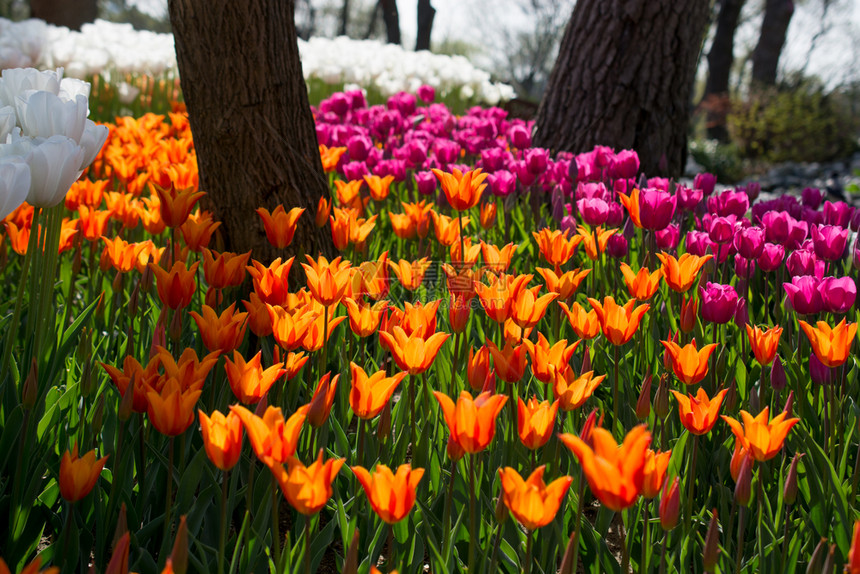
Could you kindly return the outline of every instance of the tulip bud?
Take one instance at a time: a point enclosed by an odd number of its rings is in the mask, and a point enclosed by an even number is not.
[[[93,328],[83,328],[76,351],[76,360],[83,363],[88,360],[92,355],[92,340]]]
[[[783,499],[786,505],[793,505],[796,500],[798,489],[798,483],[797,468],[799,460],[804,456],[804,453],[795,453],[785,480],[783,495]]]
[[[663,373],[660,378],[660,382],[657,389],[654,402],[654,409],[655,413],[659,419],[665,419],[669,412],[668,387],[668,373]]]
[[[672,355],[670,352],[668,347],[665,347],[663,354],[663,365],[665,370],[671,372],[672,370]],[[679,333],[675,332],[669,336],[667,342],[672,342],[677,343],[679,339]]]
[[[666,531],[674,529],[678,522],[680,510],[680,484],[679,479],[676,475],[670,486],[668,480],[664,481],[663,492],[662,491],[659,507],[659,511],[661,527]]]
[[[689,300],[685,298],[682,303],[680,319],[680,329],[685,333],[691,333],[695,327],[697,311],[697,300],[691,296]]]
[[[310,403],[310,407],[307,414],[307,420],[313,427],[318,428],[322,426],[326,421],[330,413],[333,402],[334,393],[340,376],[336,375],[332,380],[331,373],[326,373],[319,382]]]
[[[322,228],[328,223],[332,204],[331,200],[324,197],[321,197],[318,203],[315,220],[315,222],[318,228]]]
[[[719,524],[717,511],[715,507],[712,511],[712,515],[707,533],[706,535],[702,558],[704,568],[706,572],[713,572],[719,558],[720,549],[719,548]]]
[[[583,375],[591,370],[590,348],[587,346],[585,346],[583,354],[583,358],[581,368],[580,375]]]
[[[458,442],[452,439],[452,436],[449,435],[446,450],[449,459],[455,462],[460,460],[464,456],[465,452]]]
[[[174,545],[170,557],[173,562],[173,572],[176,574],[186,574],[188,561],[188,536],[186,520],[186,516],[182,514],[176,534]]]
[[[503,525],[509,516],[509,512],[507,507],[504,503],[502,496],[499,496],[495,507],[495,517],[497,521],[500,525]]]
[[[112,543],[112,547],[116,548],[117,544],[124,534],[128,533],[127,518],[127,509],[124,501],[121,506]]]
[[[806,571],[807,574],[816,574],[822,572],[820,564],[821,564],[823,555],[826,550],[827,538],[822,538],[816,547],[809,561]]]
[[[128,309],[128,315],[133,318],[137,312],[139,299],[140,287],[141,282],[139,280],[133,289],[129,298]]]
[[[223,297],[222,290],[210,287],[207,290],[205,297],[205,304],[215,309],[222,303]]]
[[[580,438],[590,446],[592,446],[591,435],[592,429],[596,426],[601,426],[602,422],[602,415],[599,423],[597,420],[597,410],[595,407],[588,416],[580,432]]]
[[[651,385],[653,376],[649,373],[642,384],[640,394],[637,401],[636,408],[636,415],[638,419],[643,420],[647,419],[649,417],[651,409],[650,399]]]
[[[149,292],[152,286],[153,278],[153,273],[148,265],[146,265],[139,281],[139,284],[142,285],[142,290],[145,292]]]
[[[779,355],[777,354],[771,368],[770,377],[771,386],[775,391],[780,392],[786,387],[786,374]]]
[[[742,506],[747,507],[749,504],[751,493],[752,469],[752,464],[750,455],[743,457],[735,486],[734,495],[736,502]]]
[[[77,243],[73,259],[72,276],[78,275],[82,267],[82,251],[80,243],[80,239],[75,242]],[[78,237],[80,238],[80,234]]]
[[[25,409],[30,410],[35,406],[38,396],[38,370],[35,356],[31,361],[31,366],[23,385],[22,394],[22,405]]]
[[[737,406],[738,402],[738,395],[737,390],[736,381],[733,380],[731,384],[725,397],[724,404],[724,412],[734,412]]]
[[[377,440],[384,444],[390,435],[391,431],[391,410],[390,401],[386,403],[386,404],[381,413],[377,428]]]
[[[131,417],[133,410],[134,389],[136,373],[131,376],[130,381],[126,389],[125,394],[121,396],[121,398],[118,409],[118,417],[120,421],[125,422]]]
[[[166,347],[166,330],[165,326],[166,320],[166,309],[162,309],[161,314],[157,320],[153,333],[149,356],[150,359],[158,354],[157,347]]]
[[[82,397],[88,397],[94,389],[92,370],[92,360],[87,358],[82,367],[82,371],[79,383],[80,390]]]
[[[738,328],[743,329],[745,328],[745,325],[749,324],[749,313],[746,298],[741,298],[738,302],[736,308],[735,307],[734,321]]]
[[[835,553],[836,545],[831,543],[828,553],[827,557],[822,568],[822,572],[826,574],[833,574],[835,571]]]
[[[724,380],[726,376],[727,370],[727,362],[728,348],[725,346],[723,346],[720,351],[717,360],[715,368],[715,375],[717,378],[717,380]]]
[[[173,312],[169,326],[168,331],[168,335],[172,341],[179,341],[181,337],[182,333],[182,312],[179,308]]]
[[[760,398],[761,392],[757,392],[756,388],[751,388],[749,395],[749,408],[750,412],[760,412]]]
[[[254,414],[261,418],[265,415],[264,414],[268,407],[268,402],[267,400],[268,394],[267,392],[257,404]]]
[[[358,569],[359,532],[359,528],[355,528],[351,542],[343,565],[342,574],[356,574]]]
[[[97,435],[101,432],[104,418],[105,401],[103,393],[99,397],[92,415],[92,430]]]
[[[112,288],[115,293],[122,291],[123,287],[123,274],[118,270],[111,284]]]
[[[783,411],[786,413],[786,418],[793,418],[793,408],[794,396],[793,391],[790,391],[785,403]]]

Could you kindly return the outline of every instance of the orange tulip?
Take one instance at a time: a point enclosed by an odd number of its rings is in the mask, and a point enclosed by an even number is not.
[[[559,302],[559,304],[566,315],[575,333],[580,339],[587,340],[594,338],[600,333],[600,321],[595,310],[587,311],[579,304],[575,302],[569,307],[564,302]]]
[[[618,512],[634,504],[642,491],[645,478],[646,454],[651,442],[651,435],[645,425],[640,425],[628,432],[620,448],[608,430],[598,427],[591,429],[591,446],[575,435],[567,434],[560,435],[560,439],[576,456],[582,466],[591,491],[602,504],[611,510]]]
[[[419,238],[426,238],[429,232],[429,228],[431,221],[431,215],[434,204],[423,200],[419,202],[411,203],[401,202],[405,213],[410,216],[415,226],[416,233]]]
[[[385,343],[391,351],[398,368],[411,374],[421,374],[431,366],[442,345],[450,335],[446,333],[437,332],[425,340],[422,336],[416,335],[408,336],[400,326],[394,326],[391,333],[384,331],[379,332],[380,341]]]
[[[482,172],[480,168],[463,173],[455,168],[451,174],[438,169],[431,170],[440,182],[442,189],[445,194],[449,204],[453,209],[459,212],[466,211],[476,206],[480,200],[483,191],[487,184],[483,183],[488,174]]]
[[[441,299],[424,304],[419,301],[413,304],[406,301],[404,310],[399,317],[399,324],[406,334],[410,336],[415,335],[427,339],[436,332],[436,318],[438,309],[441,303]]]
[[[106,456],[97,460],[94,450],[88,452],[79,458],[77,444],[75,444],[71,452],[66,451],[61,460],[58,482],[61,496],[69,502],[74,503],[86,496],[95,486],[108,457]]]
[[[100,363],[112,380],[123,398],[129,389],[129,385],[132,384],[133,399],[132,410],[138,413],[146,412],[148,404],[146,397],[146,390],[159,376],[158,369],[160,362],[157,356],[150,361],[145,369],[133,356],[129,355],[124,358],[122,370],[105,363]]]
[[[591,269],[580,270],[579,268],[561,274],[557,274],[552,269],[539,267],[535,269],[544,279],[547,291],[558,293],[558,299],[562,301],[570,299],[575,294],[584,278],[591,272]]]
[[[470,346],[468,363],[467,364],[467,379],[472,389],[479,392],[483,390],[486,384],[488,377],[493,376],[493,383],[495,379],[495,375],[490,366],[490,349],[486,346],[481,346],[476,353]]]
[[[338,374],[331,378],[331,373],[327,371],[319,381],[312,397],[309,403],[309,408],[307,416],[307,420],[313,427],[318,428],[322,426],[326,421],[330,413],[334,400],[340,375]]]
[[[194,252],[199,252],[210,243],[212,234],[222,223],[213,221],[211,212],[202,212],[198,209],[196,213],[189,216],[185,223],[180,226],[180,230],[187,247]]]
[[[754,417],[744,410],[739,411],[744,425],[732,418],[721,414],[722,419],[729,425],[739,444],[751,454],[755,460],[764,461],[771,459],[781,450],[788,433],[799,420],[798,418],[792,418],[786,419],[787,413],[781,412],[768,422],[769,418],[769,409],[766,405],[758,415]]]
[[[534,450],[546,444],[552,433],[559,404],[557,399],[552,404],[548,401],[539,402],[536,397],[531,397],[527,405],[522,399],[518,397],[518,414],[517,421],[519,438],[527,448]]]
[[[854,524],[852,540],[848,555],[848,562],[846,565],[845,571],[849,574],[860,574],[860,520],[856,520]]]
[[[480,217],[479,221],[482,228],[486,229],[490,229],[496,224],[497,216],[497,208],[495,203],[490,202],[481,204],[480,209]]]
[[[252,266],[245,267],[252,278],[254,290],[262,302],[274,305],[284,305],[289,291],[288,277],[295,258],[290,258],[282,263],[281,258],[276,258],[268,267],[257,261],[252,259]]]
[[[245,308],[248,313],[248,324],[252,332],[259,337],[265,337],[273,333],[272,320],[269,315],[267,304],[260,300],[259,296],[255,293],[250,293],[248,301],[242,301]]]
[[[217,410],[213,412],[211,418],[205,414],[202,410],[198,410],[198,414],[205,451],[211,462],[218,468],[224,471],[228,471],[234,467],[240,458],[243,438],[243,433],[241,419],[232,411],[225,416]]]
[[[177,436],[185,432],[194,420],[193,409],[202,391],[198,388],[189,388],[183,391],[177,378],[168,377],[159,392],[150,387],[146,392],[148,407],[147,411],[150,420],[154,427],[161,433],[168,436]]]
[[[335,207],[333,215],[330,216],[331,230],[333,243],[336,249],[343,251],[349,246],[350,238],[350,232],[353,219],[348,211]]]
[[[138,255],[138,259],[136,263],[137,271],[143,274],[146,270],[150,262],[156,262],[161,260],[165,250],[165,248],[156,248],[155,244],[150,240],[146,240],[140,243],[142,247]]]
[[[835,328],[831,328],[825,321],[817,321],[817,328],[810,325],[804,321],[799,321],[801,327],[811,343],[813,351],[821,363],[831,368],[841,366],[848,359],[852,343],[857,333],[857,323],[847,324],[844,318]]]
[[[197,288],[195,277],[199,262],[193,263],[189,269],[184,263],[177,260],[169,271],[165,270],[156,263],[148,263],[155,276],[158,295],[164,305],[174,310],[183,308],[189,305]]]
[[[668,286],[674,291],[679,293],[683,293],[689,290],[697,280],[698,274],[704,264],[713,257],[710,253],[702,258],[688,253],[684,253],[677,259],[671,255],[659,251],[656,255],[662,263],[663,275]]]
[[[324,227],[329,220],[332,204],[331,198],[321,197],[318,203],[317,210],[315,216],[315,222],[317,227],[320,228]]]
[[[642,496],[648,499],[653,499],[659,494],[664,482],[666,478],[671,451],[662,452],[649,449],[646,451],[645,474],[642,491]]]
[[[560,477],[548,485],[544,483],[543,476],[546,465],[541,465],[525,481],[514,468],[508,467],[498,470],[501,483],[503,502],[520,524],[530,531],[545,526],[553,521],[560,507],[561,502],[567,492],[572,481],[572,477],[566,476]]]
[[[566,412],[581,407],[592,394],[599,384],[605,379],[605,375],[594,376],[593,370],[578,375],[572,367],[568,366],[562,370],[556,371],[555,377],[553,381],[553,391],[555,398],[559,400],[561,409]]]
[[[363,180],[355,180],[348,182],[335,179],[336,196],[341,207],[351,207],[363,209],[363,205],[360,196],[360,191],[363,184]]]
[[[348,261],[343,261],[338,257],[329,262],[325,257],[321,256],[316,260],[306,255],[310,264],[302,264],[307,276],[307,284],[312,296],[324,306],[329,307],[338,303],[344,295],[350,279],[350,265]]]
[[[503,326],[503,339],[505,343],[513,346],[517,346],[530,337],[534,327],[521,328],[512,318],[506,321]]]
[[[740,441],[735,441],[735,446],[732,457],[730,461],[730,474],[735,482],[737,482],[739,478],[741,467],[746,459],[750,457],[749,451],[742,445]]]
[[[480,245],[485,265],[492,271],[497,272],[506,272],[510,265],[512,256],[517,252],[518,245],[510,243],[501,248],[491,244],[482,241]]]
[[[19,574],[60,574],[61,571],[59,567],[51,567],[41,570],[41,556],[36,556],[33,561],[28,564]],[[4,560],[0,557],[0,574],[12,574],[8,566]]]
[[[239,401],[246,404],[256,404],[264,397],[275,382],[287,372],[283,367],[283,363],[278,362],[264,370],[261,364],[261,350],[247,363],[241,353],[233,351],[233,361],[225,357],[224,366],[230,387]]]
[[[551,230],[547,227],[537,232],[531,232],[537,242],[541,254],[549,264],[554,266],[556,274],[560,275],[560,266],[565,264],[572,257],[576,247],[581,243],[582,237],[578,235],[569,238],[569,231]]]
[[[319,151],[323,168],[326,173],[330,173],[334,171],[340,159],[347,150],[347,147],[330,147],[320,144],[319,147]]]
[[[157,345],[156,350],[158,360],[165,373],[161,378],[161,382],[157,381],[152,385],[153,389],[160,391],[162,384],[168,378],[176,379],[183,391],[201,389],[208,374],[217,362],[219,353],[213,352],[199,359],[194,349],[190,348],[184,349],[178,361],[174,359],[171,353],[163,347]]]
[[[388,252],[384,251],[377,259],[363,262],[356,268],[351,268],[351,280],[344,294],[355,299],[363,295],[377,301],[386,296],[390,290],[391,282],[388,272]]]
[[[534,343],[527,339],[523,341],[531,357],[532,371],[536,379],[546,384],[553,384],[556,371],[561,371],[568,366],[570,360],[581,341],[576,341],[568,347],[567,340],[561,340],[551,346],[542,333],[538,333],[538,342]]]
[[[218,253],[205,248],[202,250],[204,276],[208,285],[213,288],[220,289],[241,285],[244,280],[246,271],[245,267],[251,255],[251,250],[243,254],[237,254],[229,252]]]
[[[548,293],[541,296],[537,296],[542,286],[539,285],[532,288],[521,288],[512,304],[511,311],[511,319],[519,326],[524,329],[533,328],[543,318],[550,303],[558,297],[558,293]]]
[[[662,269],[658,269],[652,273],[647,268],[642,267],[635,275],[632,270],[625,262],[620,265],[624,280],[628,289],[630,296],[640,301],[645,301],[651,298],[656,292],[659,286],[663,273]]]
[[[513,345],[508,342],[505,343],[504,347],[500,350],[492,341],[488,340],[487,345],[492,356],[496,374],[503,380],[509,383],[516,383],[520,381],[524,375],[527,362],[527,348],[524,344]]]
[[[285,421],[280,408],[268,406],[262,418],[241,406],[233,405],[229,409],[238,415],[242,422],[255,453],[258,458],[270,467],[275,464],[282,464],[295,454],[302,425],[306,418],[308,409],[307,405],[301,407]]]
[[[593,261],[597,259],[599,255],[605,251],[609,238],[620,230],[612,229],[605,230],[600,226],[593,231],[589,230],[582,226],[577,226],[578,236],[582,238],[582,243],[586,251],[586,255]],[[597,241],[595,244],[595,232],[597,236]]]
[[[455,242],[449,249],[452,263],[456,263],[462,265],[464,264],[469,267],[474,266],[477,262],[478,257],[481,253],[481,244],[479,243],[473,244],[470,237],[465,237],[463,241],[462,246],[465,251],[465,260],[461,252],[461,242]]]
[[[488,391],[482,393],[473,398],[466,390],[461,392],[456,404],[447,396],[438,391],[434,391],[434,395],[440,403],[446,423],[449,428],[452,439],[467,453],[476,453],[485,449],[493,439],[495,433],[496,419],[507,401],[508,397],[504,395],[495,395]]]
[[[676,391],[671,391],[678,401],[679,417],[684,427],[691,433],[697,435],[707,434],[713,427],[716,421],[723,401],[728,389],[721,390],[713,399],[709,399],[705,391],[700,387],[695,395],[685,395]]]
[[[303,352],[293,353],[294,352],[289,352],[284,363],[284,368],[286,371],[287,380],[290,380],[297,376],[310,357]]]
[[[355,244],[357,249],[363,250],[363,246],[375,226],[378,215],[374,215],[369,218],[360,218],[354,213],[350,215],[349,241]]]
[[[394,181],[394,175],[389,175],[382,177],[375,175],[364,175],[363,178],[367,185],[372,199],[376,201],[380,201],[384,200],[388,197],[391,183]]]
[[[395,389],[407,374],[402,372],[392,377],[386,377],[385,370],[377,371],[370,376],[359,366],[351,361],[350,365],[351,377],[351,388],[349,396],[350,405],[354,413],[361,419],[371,419],[378,415],[388,402]]]
[[[241,345],[243,341],[247,324],[246,320],[248,312],[235,313],[235,302],[218,315],[209,305],[202,305],[202,315],[194,311],[188,312],[197,323],[204,346],[211,352],[218,351],[222,353],[229,353]]]
[[[771,364],[775,357],[781,334],[783,330],[780,326],[773,327],[763,331],[757,326],[753,327],[747,323],[746,329],[750,344],[757,361],[763,366]]]
[[[266,209],[261,207],[256,210],[263,222],[267,239],[269,243],[277,249],[283,249],[290,245],[296,230],[298,220],[305,210],[304,208],[294,207],[287,213],[284,207],[281,203],[271,213]]]
[[[182,189],[178,189],[172,185],[168,185],[166,188],[157,184],[153,186],[159,200],[159,207],[162,221],[169,227],[174,228],[182,226],[188,218],[194,205],[205,195],[205,192],[199,191],[195,191],[194,188]]]
[[[490,319],[499,323],[503,323],[511,316],[514,303],[518,296],[532,278],[532,275],[523,275],[515,276],[502,274],[497,277],[491,276],[492,280],[488,286],[478,282],[474,283],[475,292],[480,298],[483,306]]]
[[[665,348],[670,358],[673,371],[678,379],[688,385],[698,384],[708,372],[708,362],[711,355],[718,345],[713,343],[706,345],[701,349],[697,349],[694,338],[691,343],[682,348],[675,341],[660,341]]]
[[[597,314],[600,321],[604,336],[614,345],[619,346],[628,342],[636,332],[643,316],[650,307],[647,303],[634,308],[636,300],[632,299],[623,306],[617,305],[613,297],[607,296],[602,304],[594,298],[588,298],[589,302]]]
[[[105,196],[106,205],[111,214],[112,219],[121,223],[124,229],[133,229],[140,223],[139,209],[141,202],[132,195],[118,192],[108,192]],[[99,204],[91,204],[92,208]]]
[[[414,239],[417,234],[415,223],[411,217],[407,214],[400,214],[389,211],[389,220],[392,226],[392,230],[397,237],[404,240]]]
[[[409,291],[416,291],[423,281],[425,274],[431,263],[426,257],[424,257],[412,262],[401,259],[396,265],[393,261],[388,261],[388,265],[397,277],[403,287]]]
[[[697,309],[697,302],[695,298],[691,296],[688,300],[685,296],[682,302],[679,324],[681,331],[688,333],[692,332],[696,325]]]
[[[351,329],[359,337],[367,337],[374,333],[378,330],[381,319],[384,312],[387,307],[387,301],[381,301],[373,305],[366,303],[359,303],[351,298],[345,298],[343,301],[347,309]]]
[[[320,303],[315,301],[307,307],[314,311],[298,311],[298,313],[308,314],[312,312],[316,319],[308,325],[307,330],[301,342],[302,348],[309,352],[319,351],[324,344],[332,338],[335,330],[341,323],[347,319],[346,315],[334,318],[335,308],[330,308],[327,313],[325,309]],[[326,327],[325,323],[326,313],[328,316],[328,328],[326,333]]]
[[[460,222],[458,218],[454,218],[439,214],[431,210],[430,214],[433,220],[436,238],[443,245],[450,246],[459,241],[460,235]],[[471,220],[466,216],[462,221],[462,225],[465,230]]]
[[[640,190],[635,187],[629,195],[623,193],[619,193],[619,200],[628,212],[631,219],[635,226],[642,229],[642,226],[640,216],[640,202],[639,198]]]
[[[271,466],[271,470],[287,500],[297,511],[306,516],[310,516],[318,513],[332,496],[332,483],[345,461],[344,459],[329,459],[323,463],[323,450],[320,449],[317,460],[307,467],[295,457],[290,457],[287,462],[288,468],[280,464]]]
[[[406,517],[414,505],[416,489],[424,473],[424,469],[418,468],[413,470],[409,464],[403,464],[397,470],[396,474],[383,464],[377,464],[376,469],[372,474],[360,466],[352,466],[351,469],[362,486],[375,513],[387,524],[394,524]]]
[[[140,243],[129,243],[118,237],[112,240],[102,236],[101,238],[105,244],[102,257],[106,259],[115,270],[121,273],[127,273],[136,267],[138,256],[143,247]]]
[[[81,206],[78,208],[79,218],[79,227],[82,237],[91,242],[98,241],[105,232],[108,223],[112,213],[108,210],[91,209],[86,206]]]
[[[468,323],[470,315],[472,299],[463,294],[450,293],[449,310],[449,320],[450,330],[455,333],[460,333],[464,331]]]

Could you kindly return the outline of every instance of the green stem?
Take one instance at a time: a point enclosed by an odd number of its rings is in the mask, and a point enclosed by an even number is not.
[[[694,509],[695,479],[695,474],[698,445],[698,435],[693,435],[693,445],[691,455],[691,464],[689,468],[688,483],[688,510],[686,517],[685,534],[689,536]]]
[[[578,567],[579,543],[579,537],[584,506],[584,489],[585,481],[582,472],[581,465],[577,473],[578,489],[578,496],[577,509],[574,530],[572,535],[573,553],[571,564],[572,572],[576,572]]]
[[[650,549],[650,531],[649,527],[650,513],[650,508],[651,500],[643,500],[644,507],[643,528],[643,541],[641,547],[641,555],[639,567],[639,572],[648,572],[648,552]]]
[[[533,539],[534,531],[529,529],[527,535],[527,542],[525,559],[524,570],[524,574],[531,574],[532,554]]]
[[[311,522],[312,516],[305,516],[304,543],[304,556],[305,574],[311,574],[310,538]]]
[[[455,483],[457,468],[457,462],[452,460],[451,468],[451,472],[448,484],[447,494],[443,514],[443,549],[442,556],[447,557],[448,550],[450,546],[450,530],[451,510],[453,502],[454,483]]]
[[[162,552],[169,547],[168,541],[171,533],[171,519],[173,495],[173,478],[174,456],[174,437],[171,436],[169,440],[168,455],[167,477],[166,484],[166,496],[164,520],[164,539],[162,543]]]
[[[631,542],[628,538],[622,514],[622,519],[619,525],[620,533],[622,541],[621,572],[627,574],[629,570],[630,550],[628,546]],[[628,522],[631,522],[632,507],[629,507],[626,513],[628,517]]]
[[[219,532],[219,540],[218,553],[217,570],[218,574],[223,574],[224,570],[225,554],[226,536],[228,524],[226,519],[227,515],[228,491],[229,471],[223,471],[221,506]]]
[[[478,535],[477,528],[477,519],[475,495],[475,459],[477,455],[474,453],[469,455],[470,463],[470,489],[469,506],[471,527],[470,531],[468,557],[468,570],[469,574],[474,573],[474,565],[476,545],[476,539]]]
[[[739,511],[737,539],[738,540],[737,544],[735,564],[735,574],[739,574],[741,570],[741,565],[743,557],[744,522],[746,507],[741,505]]]
[[[619,422],[618,417],[619,400],[618,396],[619,374],[619,348],[616,344],[614,347],[614,367],[613,396],[613,426],[617,426]]]
[[[279,523],[279,508],[278,485],[273,473],[271,483],[272,487],[271,490],[272,508],[271,521],[273,548],[273,555],[275,564],[280,564],[281,555]]]

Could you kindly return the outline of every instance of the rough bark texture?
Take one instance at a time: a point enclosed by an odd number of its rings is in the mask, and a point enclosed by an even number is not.
[[[227,249],[236,252],[252,250],[254,259],[269,261],[280,255],[333,253],[330,233],[315,228],[314,215],[319,198],[330,193],[321,162],[298,51],[293,15],[294,0],[273,1],[259,0],[169,0],[169,12],[173,28],[182,89],[188,112],[198,158],[201,190],[209,192],[204,201],[220,221]],[[287,209],[297,206],[308,210],[300,219],[294,239],[286,254],[276,250],[267,243],[262,222],[254,210],[259,207],[271,209],[282,202]]]
[[[50,24],[67,27],[74,30],[79,30],[84,23],[94,22],[97,16],[97,0],[30,0],[31,17],[44,20]]]
[[[342,8],[341,9],[340,22],[338,32],[339,36],[346,36],[347,34],[349,20],[350,2],[349,0],[343,0]]]
[[[387,42],[394,44],[401,44],[401,36],[399,24],[399,13],[397,7],[396,0],[380,0],[380,4],[382,8],[382,13],[386,31]]]
[[[431,50],[431,35],[433,23],[435,17],[436,11],[432,5],[430,0],[418,0],[417,9],[417,26],[416,51],[423,50]]]
[[[606,145],[619,149],[635,149],[639,154],[642,170],[649,175],[681,175],[685,160],[691,89],[709,9],[709,0],[578,0],[568,25],[536,119],[535,144],[552,150],[589,151],[596,145]]]
[[[707,129],[709,137],[723,141],[728,140],[728,132],[726,128],[726,118],[728,110],[729,96],[729,85],[731,70],[734,61],[733,52],[734,39],[744,1],[742,0],[721,0],[715,35],[707,57],[708,63],[708,74],[703,102],[707,109]]]
[[[752,57],[753,62],[752,77],[753,82],[762,85],[772,85],[776,83],[779,59],[785,42],[788,28],[794,12],[794,4],[792,0],[767,0],[759,39]]]

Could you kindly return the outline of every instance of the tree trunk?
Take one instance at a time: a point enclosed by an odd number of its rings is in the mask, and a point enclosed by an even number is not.
[[[86,23],[94,22],[97,16],[97,0],[30,0],[31,17],[41,19],[50,24],[67,27],[73,30],[80,30],[82,25]]]
[[[383,20],[385,25],[386,31],[387,42],[393,44],[401,44],[401,37],[399,23],[399,15],[397,7],[396,0],[380,0],[382,10]]]
[[[338,34],[340,36],[347,36],[347,31],[349,19],[349,10],[350,0],[343,0],[340,18],[340,22]]]
[[[703,103],[707,109],[707,129],[708,137],[722,141],[728,141],[728,132],[726,128],[726,119],[729,101],[729,82],[734,59],[733,55],[734,37],[739,21],[744,0],[721,0],[717,26],[712,44],[707,57],[708,63],[708,75]]]
[[[690,111],[690,94],[709,9],[709,0],[578,0],[568,25],[537,116],[535,144],[557,151],[585,152],[598,145],[635,149],[639,154],[642,171],[649,174],[681,175],[686,157],[687,127]]]
[[[436,11],[432,5],[430,0],[418,0],[417,9],[417,28],[416,51],[431,49],[431,33]]]
[[[770,86],[775,85],[777,76],[779,59],[785,42],[788,28],[794,12],[794,4],[792,0],[767,0],[759,40],[753,53],[753,59],[752,79],[755,84]]]
[[[334,250],[330,234],[315,227],[314,215],[319,198],[330,193],[321,162],[298,51],[294,16],[294,0],[273,1],[259,0],[170,0],[168,6],[173,29],[182,90],[187,107],[197,155],[201,189],[209,193],[204,200],[220,222],[227,249],[236,252],[253,251],[253,257],[262,262],[285,254],[277,251],[267,242],[263,226],[254,209],[260,207],[273,208],[282,202],[286,208],[303,207],[308,210],[300,219],[289,254],[329,254]]]

